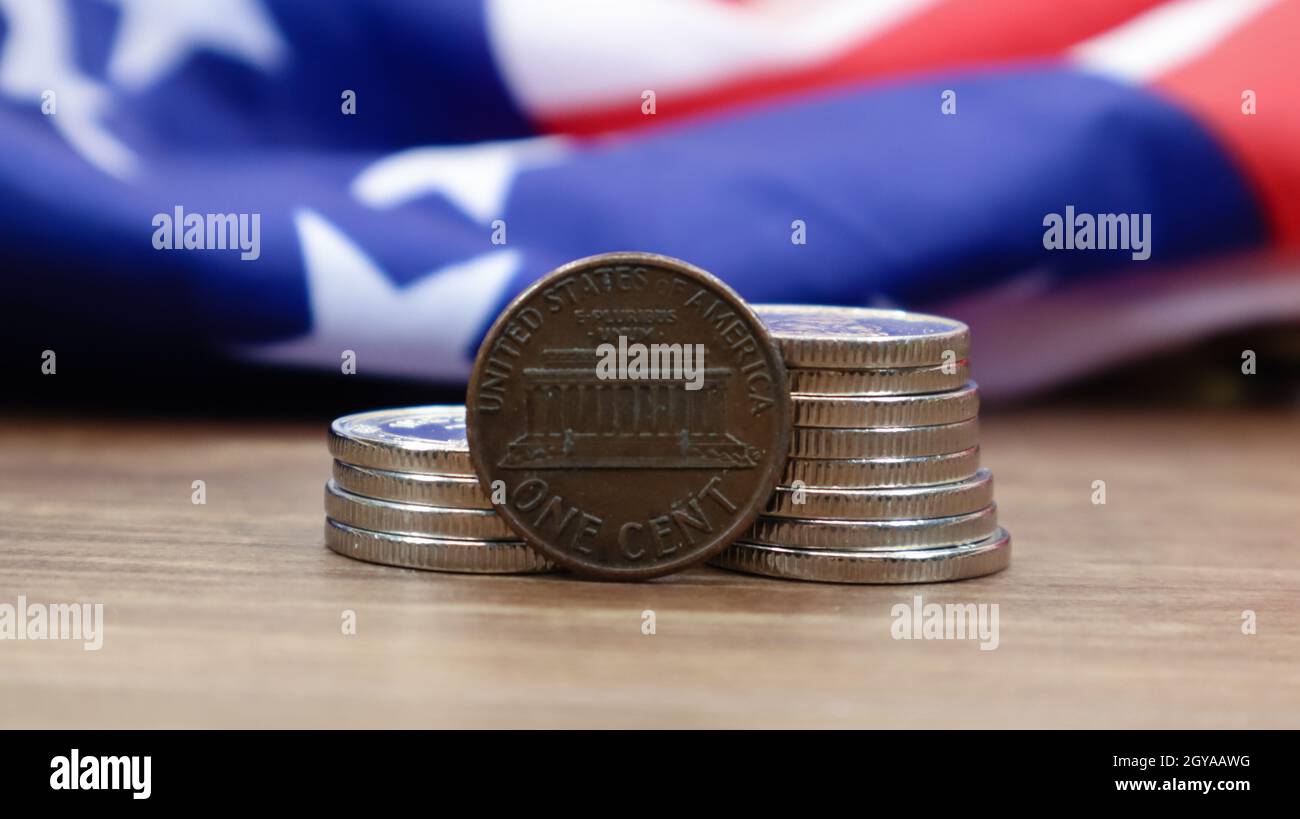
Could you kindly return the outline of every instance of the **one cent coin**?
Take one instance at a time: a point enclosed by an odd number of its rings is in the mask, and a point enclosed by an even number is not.
[[[760,320],[734,292],[714,276],[676,259],[646,253],[612,253],[578,260],[549,273],[518,296],[492,326],[479,350],[467,392],[467,429],[471,459],[482,486],[513,530],[541,553],[574,572],[605,579],[636,580],[668,574],[716,554],[751,525],[773,492],[785,461],[791,424],[791,406],[781,354]]]

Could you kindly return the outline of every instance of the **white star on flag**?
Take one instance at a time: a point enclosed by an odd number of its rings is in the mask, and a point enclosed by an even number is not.
[[[343,350],[352,349],[358,356],[358,372],[364,372],[365,361],[380,362],[375,372],[391,375],[425,376],[469,373],[470,363],[467,347],[484,324],[522,261],[518,251],[496,247],[467,261],[447,266],[406,287],[397,288],[370,257],[338,228],[313,210],[302,209],[295,216],[308,283],[312,328],[304,337],[250,348],[247,353],[266,361],[318,366],[340,361]],[[430,194],[441,195],[483,225],[502,214],[515,178],[522,170],[559,162],[568,150],[564,142],[551,137],[462,146],[420,148],[403,151],[371,164],[352,182],[352,193],[361,203],[377,208],[394,208]]]
[[[179,67],[192,52],[203,49],[237,59],[265,71],[274,70],[283,60],[288,50],[272,19],[259,0],[111,0],[123,8],[108,67],[108,76],[113,83],[130,90],[148,87]]]
[[[339,365],[344,349],[356,352],[358,374],[369,372],[414,377],[468,375],[470,363],[466,348],[495,305],[498,295],[521,263],[517,251],[497,249],[444,268],[405,287],[394,286],[372,258],[324,217],[308,208],[294,214],[307,276],[312,326],[307,335],[283,342],[247,347],[241,351],[263,361],[320,367],[331,362]]]

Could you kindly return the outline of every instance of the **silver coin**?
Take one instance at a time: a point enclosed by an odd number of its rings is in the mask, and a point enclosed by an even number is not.
[[[992,504],[980,510],[967,514],[928,519],[871,521],[822,519],[816,520],[760,516],[750,531],[741,538],[746,542],[804,549],[847,550],[903,550],[957,545],[985,539],[993,535],[997,528],[996,504]]]
[[[954,423],[974,418],[978,414],[979,398],[977,386],[972,382],[958,389],[945,392],[918,395],[876,396],[829,396],[792,393],[795,426],[829,428],[866,428],[924,426]]]
[[[921,394],[957,389],[970,380],[970,365],[963,359],[952,366],[944,365],[887,369],[851,370],[788,368],[788,373],[792,392],[804,394],[833,395],[898,395]]]
[[[999,529],[995,535],[985,540],[959,546],[899,551],[847,551],[809,550],[736,542],[710,561],[712,565],[726,569],[778,578],[838,583],[865,583],[888,584],[940,582],[972,578],[997,572],[1008,567],[1011,557],[1011,538],[1004,529]]]
[[[355,466],[336,460],[333,463],[333,480],[341,489],[354,494],[383,500],[443,507],[479,509],[491,509],[491,503],[475,478],[466,476],[403,473]]]
[[[488,540],[514,540],[519,539],[494,511],[479,509],[462,509],[393,502],[360,496],[341,489],[331,480],[326,484],[325,509],[328,516],[349,526],[381,532],[453,539]]]
[[[822,488],[778,486],[769,500],[765,514],[771,516],[797,518],[860,520],[900,520],[943,517],[972,513],[993,503],[993,480],[990,470],[981,469],[970,479],[955,483],[921,487],[898,487],[875,489]]]
[[[924,456],[948,454],[966,450],[978,444],[978,418],[944,425],[866,429],[833,429],[797,427],[792,430],[789,455],[796,458],[833,459],[863,459]]]
[[[337,459],[353,465],[392,471],[431,474],[474,475],[466,436],[464,407],[456,405],[431,405],[389,409],[354,414],[335,419],[331,425],[328,450]]]
[[[490,574],[537,573],[555,571],[555,566],[519,541],[481,541],[433,538],[371,531],[355,527],[327,518],[325,525],[325,541],[328,548],[342,555],[364,561],[398,567],[448,572]]]
[[[800,305],[753,305],[754,309],[780,347],[786,366],[842,370],[931,366],[967,359],[970,345],[969,329],[964,323],[946,318],[898,310]]]
[[[979,469],[980,455],[978,446],[954,453],[928,456],[837,460],[823,459],[787,458],[781,483],[788,485],[798,482],[811,487],[877,488],[897,486],[923,486],[961,481],[974,475]]]

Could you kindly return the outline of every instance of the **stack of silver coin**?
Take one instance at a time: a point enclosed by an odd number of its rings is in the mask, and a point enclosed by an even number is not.
[[[480,573],[533,573],[553,570],[553,565],[519,540],[495,511],[479,484],[470,461],[463,406],[421,406],[369,412],[337,418],[330,427],[329,449],[334,458],[332,477],[325,487],[325,542],[331,550],[353,558],[387,565],[438,571]]]
[[[780,348],[789,373],[794,426],[783,478],[751,530],[711,560],[718,567],[781,578],[846,583],[909,583],[954,580],[994,573],[1010,564],[1011,538],[998,524],[991,473],[979,466],[977,386],[970,380],[968,327],[953,320],[901,311],[797,306],[754,306]],[[325,544],[340,554],[375,563],[428,570],[481,573],[535,573],[555,570],[554,564],[523,542],[497,514],[475,475],[469,453],[464,406],[445,405],[380,410],[341,417],[332,423],[328,446],[335,460],[325,494]]]
[[[904,583],[955,580],[997,572],[1010,564],[1010,535],[998,526],[991,473],[980,468],[977,414],[980,400],[969,370],[970,333],[966,325],[950,319],[892,310],[772,305],[753,306],[779,345],[789,372],[794,421],[790,452],[782,482],[752,529],[711,561],[719,567],[782,578],[848,583]]]

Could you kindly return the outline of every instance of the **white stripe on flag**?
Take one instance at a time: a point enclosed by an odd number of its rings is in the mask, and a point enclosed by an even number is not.
[[[755,73],[803,67],[831,57],[886,30],[939,0],[849,0],[749,5],[673,0],[632,0],[588,2],[557,0],[488,0],[487,25],[491,47],[499,67],[517,102],[530,114],[565,112],[623,102],[639,107],[644,89],[661,94],[697,90]]]
[[[1190,62],[1207,53],[1241,26],[1273,4],[1277,0],[1176,0],[1157,7],[1075,47],[1069,55],[1083,67],[1132,82],[1148,81]]]

